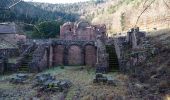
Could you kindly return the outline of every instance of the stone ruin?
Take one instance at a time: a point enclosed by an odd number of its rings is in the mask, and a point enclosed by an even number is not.
[[[37,88],[38,86],[38,91],[48,92],[52,93],[50,92],[68,92],[68,89],[72,86],[72,82],[70,80],[62,79],[57,79],[53,76],[49,74],[40,74],[32,78],[35,80],[32,83],[32,88]],[[9,82],[13,84],[26,84],[30,81],[30,77],[32,77],[28,74],[23,74],[19,73],[21,74],[17,74],[12,77]]]
[[[127,36],[118,36],[114,39],[114,43],[118,59],[119,59],[120,70],[123,71],[129,71],[134,69],[135,67],[136,66],[146,61],[149,56],[156,54],[156,48],[155,48],[151,45],[150,45],[145,32],[140,31],[138,27],[136,28],[132,28],[128,33],[127,31]]]
[[[106,38],[107,37],[106,34],[106,26],[104,25],[92,25],[89,23],[85,21],[82,21],[78,22],[74,22],[76,23],[68,22],[64,24],[60,27],[60,39],[63,40],[80,40],[91,41],[95,41],[97,36],[98,35],[102,34],[104,38],[105,37]]]
[[[104,40],[102,36],[98,35],[97,38],[96,42],[97,50],[97,61],[96,66],[97,64],[96,72],[100,72],[104,73],[107,72],[108,68],[108,54],[106,52],[106,48]]]
[[[109,54],[108,54],[106,49],[108,44],[114,47],[110,49],[115,49],[119,64],[121,70],[129,68],[125,66],[127,66],[131,67],[141,63],[145,61],[147,57],[148,53],[149,52],[144,52],[150,50],[147,43],[148,43],[144,32],[139,31],[139,28],[134,28],[130,30],[132,31],[127,32],[127,36],[120,36],[116,37],[113,39],[108,38],[106,34],[106,26],[104,25],[92,25],[87,22],[81,21],[79,22],[74,22],[76,23],[68,22],[64,24],[60,27],[60,35],[59,39],[51,39],[43,40],[45,39],[35,40],[27,40],[26,42],[18,43],[19,56],[15,64],[12,64],[12,66],[8,67],[14,71],[29,72],[37,72],[42,71],[47,68],[49,68],[55,66],[66,66],[83,65],[92,67],[96,67],[96,72],[104,73],[108,71],[110,64],[110,62],[108,63],[110,60]],[[4,62],[2,59],[0,63],[2,65],[0,69],[1,69],[1,74],[4,70]],[[0,52],[2,52],[1,49]]]
[[[105,49],[105,42],[107,39],[106,30],[106,26],[104,25],[92,25],[87,22],[82,21],[73,23],[72,22],[68,22],[64,24],[60,27],[60,38],[58,39],[50,39],[46,40],[42,39],[38,40],[32,40],[30,39],[24,42],[18,44],[19,55],[16,62],[13,66],[9,67],[11,69],[15,69],[15,71],[24,72],[38,72],[50,67],[57,66],[61,66],[84,65],[94,67],[96,66],[98,70],[96,71],[101,71],[106,72],[108,67],[107,60],[107,56],[108,56]]]
[[[111,86],[116,86],[121,83],[119,81],[112,78],[113,77],[109,77],[105,75],[104,75],[101,73],[96,73],[94,80],[93,78],[93,83],[96,84],[102,84],[100,83],[105,84]]]
[[[127,40],[127,42],[130,46],[130,47],[135,49],[136,48],[140,48],[144,39],[146,36],[145,32],[140,32],[138,27],[134,29],[133,27],[131,30],[132,31],[127,32],[126,42]]]

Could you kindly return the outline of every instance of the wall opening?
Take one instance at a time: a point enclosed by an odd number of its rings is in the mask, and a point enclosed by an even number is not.
[[[85,45],[85,65],[87,66],[94,67],[96,63],[96,48],[95,47],[91,45],[87,45],[86,47]]]
[[[70,48],[68,50],[68,65],[82,65],[83,63],[83,56],[82,51],[80,47],[76,45],[74,45],[70,46]]]
[[[106,45],[106,50],[109,55],[108,60],[109,67],[109,71],[118,71],[119,70],[119,66],[118,59],[116,54],[115,47],[112,45]]]

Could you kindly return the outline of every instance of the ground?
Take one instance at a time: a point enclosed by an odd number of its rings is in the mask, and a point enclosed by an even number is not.
[[[106,100],[107,97],[109,99],[107,100],[118,99],[118,98],[123,99],[128,98],[128,96],[129,96],[127,92],[126,83],[128,78],[126,75],[115,73],[110,73],[106,75],[109,76],[110,76],[117,80],[121,81],[119,82],[121,83],[116,86],[109,86],[101,84],[93,84],[93,79],[95,76],[95,74],[94,69],[88,70],[83,68],[79,66],[75,67],[64,67],[64,69],[63,69],[60,67],[56,67],[45,71],[38,74],[47,73],[49,73],[55,76],[56,79],[66,79],[70,80],[73,84],[73,85],[69,90],[69,91],[66,96],[66,100]],[[16,85],[12,84],[9,82],[10,78],[14,76],[16,74],[12,74],[10,75],[5,75],[0,77],[0,100],[14,100],[23,99],[38,98],[42,100],[61,100],[63,93],[41,93],[37,91],[37,88],[33,88],[34,78],[37,74],[36,74],[29,74],[30,76],[29,80],[24,84]]]

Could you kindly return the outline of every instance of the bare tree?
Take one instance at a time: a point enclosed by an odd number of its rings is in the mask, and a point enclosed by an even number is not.
[[[170,9],[170,7],[166,1],[164,0],[163,0],[168,9]]]
[[[137,19],[136,23],[135,24],[135,28],[140,18],[145,11],[157,0],[152,0],[150,4],[144,8],[144,9],[140,14]],[[148,0],[144,2],[150,1]]]

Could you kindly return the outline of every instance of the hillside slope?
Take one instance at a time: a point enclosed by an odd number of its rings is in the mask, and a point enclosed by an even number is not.
[[[113,33],[125,31],[130,29],[128,28],[134,27],[139,15],[142,13],[142,14],[137,24],[141,29],[146,30],[146,31],[156,29],[154,28],[160,29],[165,28],[169,28],[170,18],[170,2],[167,0],[110,0],[103,4],[101,4],[92,9],[90,9],[91,11],[91,13],[89,13],[85,16],[93,16],[92,21],[92,23],[105,23],[108,27],[109,30],[108,33]],[[144,9],[148,7],[145,12]],[[141,12],[143,12],[144,10],[144,13]]]
[[[114,34],[120,32],[129,30],[132,27],[134,27],[137,21],[139,15],[142,13],[142,14],[137,24],[141,29],[147,31],[155,29],[169,28],[170,20],[170,2],[167,0],[94,0],[96,1],[92,0],[88,2],[84,2],[69,4],[51,4],[45,3],[27,2],[23,2],[12,8],[11,11],[5,11],[3,14],[3,11],[1,12],[0,17],[0,21],[11,21],[16,20],[30,22],[34,22],[34,20],[38,21],[49,20],[59,20],[68,21],[87,20],[95,24],[106,24],[108,29],[108,34]],[[5,4],[10,4],[8,3],[16,0],[5,0]],[[143,10],[148,7],[149,8],[145,11]],[[4,18],[4,13],[7,17]],[[144,11],[144,13],[141,12]]]
[[[65,12],[61,9],[53,11],[51,10],[42,9],[39,5],[35,6],[34,3],[30,3],[26,2],[23,1],[19,3],[10,9],[9,10],[5,10],[3,9],[7,8],[13,4],[16,3],[17,0],[2,0],[0,4],[0,22],[11,21],[17,21],[21,22],[34,23],[38,21],[51,20],[57,20],[70,21],[74,21],[78,19],[79,17],[80,16],[76,13],[69,12]],[[45,4],[48,5],[50,4]]]

